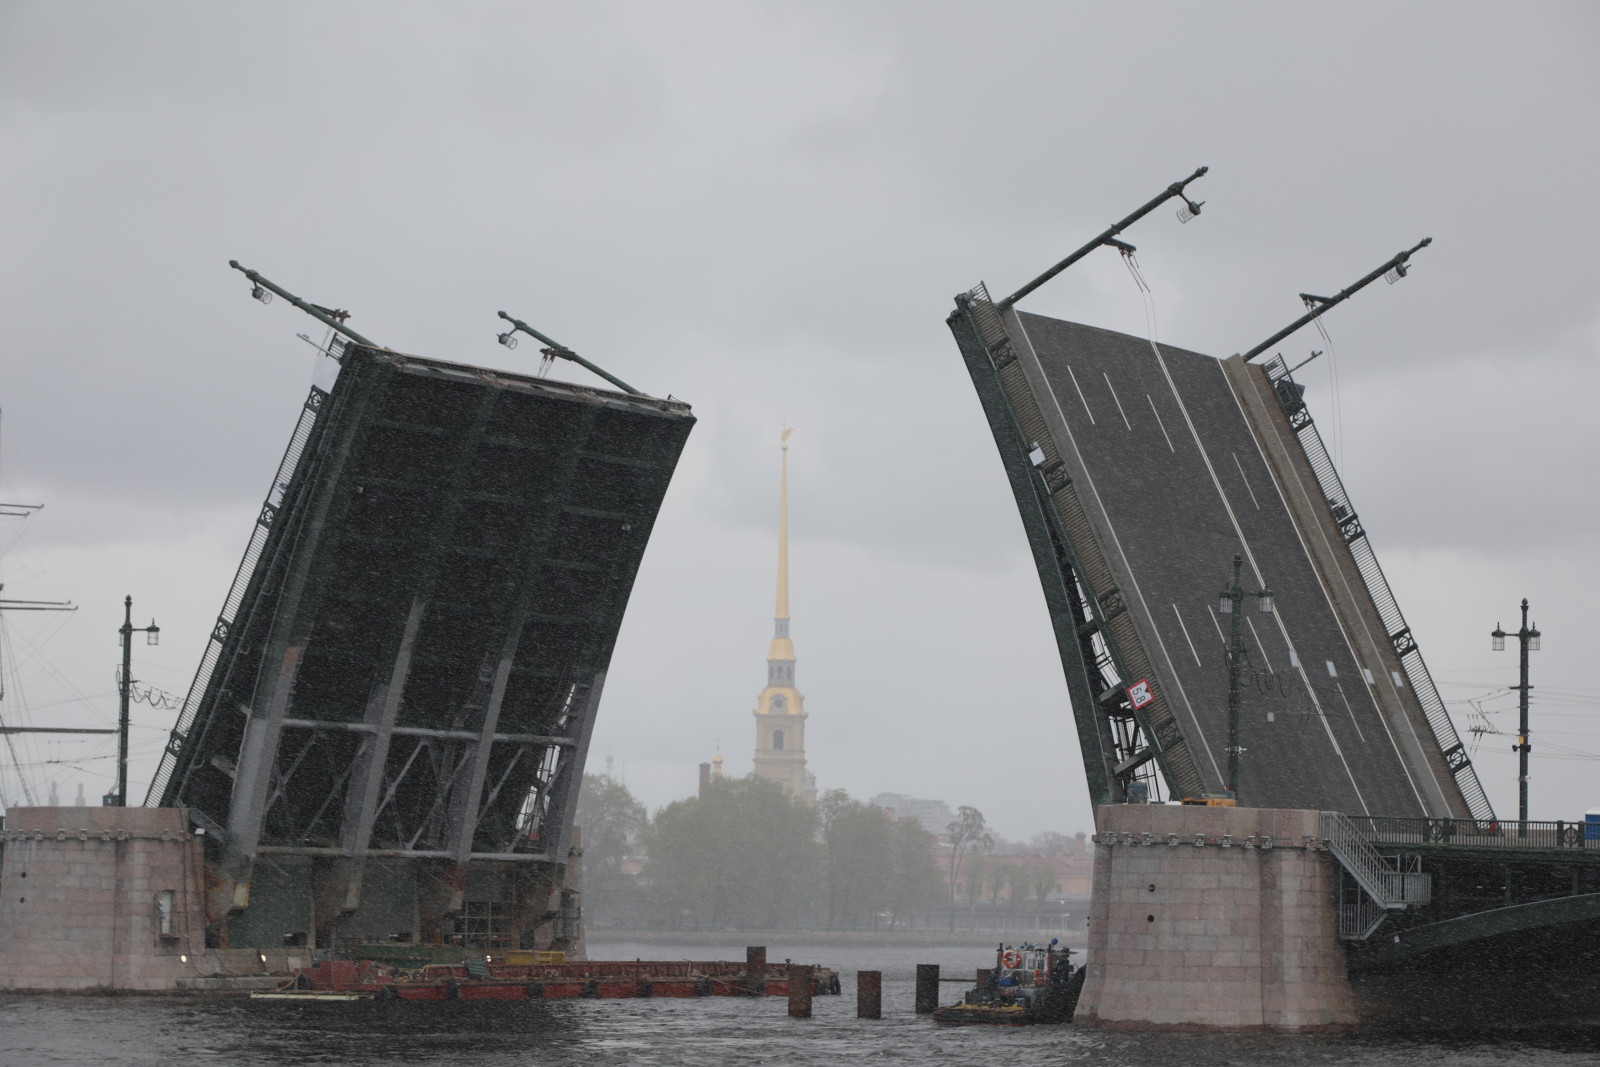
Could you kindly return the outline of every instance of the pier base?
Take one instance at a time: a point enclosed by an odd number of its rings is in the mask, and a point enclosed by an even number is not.
[[[199,968],[205,949],[201,848],[191,833],[184,810],[107,807],[12,808],[0,853],[0,989],[46,991],[174,991],[184,982],[212,972]]]
[[[1337,864],[1320,846],[1319,813],[1314,811],[1186,806],[1115,805],[1097,811],[1096,859],[1090,914],[1087,978],[1073,1021],[1079,1025],[1123,1029],[1315,1031],[1352,1029],[1358,1021],[1337,929]]]

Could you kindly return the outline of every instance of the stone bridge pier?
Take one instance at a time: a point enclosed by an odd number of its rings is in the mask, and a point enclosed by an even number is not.
[[[1189,806],[1109,805],[1098,808],[1095,871],[1090,912],[1088,976],[1074,1020],[1078,1025],[1123,1029],[1317,1031],[1352,1029],[1358,1021],[1337,926],[1339,864],[1321,845],[1317,811]]]

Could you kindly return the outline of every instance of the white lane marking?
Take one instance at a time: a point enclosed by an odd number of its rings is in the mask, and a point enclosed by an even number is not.
[[[1103,372],[1103,376],[1120,414],[1123,419],[1128,430],[1133,430],[1129,421],[1111,382],[1108,373]]]
[[[1258,632],[1254,626],[1253,619],[1246,615],[1246,621],[1250,628],[1254,639],[1256,649],[1261,653],[1263,661],[1268,669],[1269,673],[1276,673],[1270,662]]]
[[[1177,606],[1173,601],[1172,606],[1176,618],[1189,646],[1197,667],[1202,666],[1201,662],[1192,639],[1182,619]]]
[[[1166,382],[1202,458],[1205,467],[1250,565],[1252,575],[1258,583],[1265,584],[1251,545],[1248,540],[1215,471],[1214,466],[1172,377],[1158,345],[1152,340],[1151,347]],[[1371,814],[1355,775],[1334,733],[1320,699],[1301,668],[1300,673],[1307,692],[1317,712],[1328,740],[1339,760],[1364,814]],[[1286,644],[1291,642],[1280,612],[1275,611],[1273,615]],[[1219,361],[1217,366],[1231,392],[1232,387]],[[1249,424],[1247,419],[1245,425],[1248,433]]]
[[[1171,679],[1200,749],[1211,768],[1214,781],[1223,781],[1223,772],[1184,687],[1159,629],[1154,627],[1154,617],[1120,540],[1111,524],[1102,498],[1069,426],[1054,388],[1047,378],[1026,330],[1014,309],[1008,309],[1002,320],[1019,346],[1019,352],[1027,357],[1023,365],[1031,386],[1049,398],[1061,431],[1077,460],[1077,468],[1085,473],[1082,480],[1087,486],[1111,539],[1113,546],[1145,620],[1150,624],[1160,656],[1171,672]],[[1173,718],[1178,719],[1178,705],[1172,703]],[[1107,558],[1108,565],[1115,565],[1115,560]],[[1049,411],[1041,411],[1048,420]]]
[[[1066,367],[1085,411],[1089,418],[1092,426],[1096,421],[1088,405],[1083,392],[1070,365]]]
[[[1252,488],[1239,460],[1236,453],[1230,453],[1233,459],[1253,503],[1258,511],[1261,510]]]
[[[1216,613],[1208,610],[1206,614],[1212,621],[1218,635],[1220,643],[1225,651],[1228,646],[1228,642],[1227,638],[1223,633]]]
[[[1355,729],[1360,740],[1365,743],[1364,735],[1355,716],[1350,704],[1342,688],[1342,684],[1336,682],[1336,687],[1346,708],[1351,722]]]
[[[1147,392],[1147,401],[1149,401],[1152,412],[1169,446],[1169,450],[1175,453],[1175,448],[1156,407],[1152,399]]]
[[[1390,743],[1396,754],[1409,785],[1423,810],[1429,811],[1429,805],[1422,793],[1422,787],[1413,772],[1410,762],[1400,748],[1387,717],[1378,703],[1376,691],[1368,691]],[[1423,754],[1423,768],[1433,784],[1439,802],[1445,811],[1451,810],[1445,792],[1427,757],[1425,748],[1409,715],[1402,710],[1401,718],[1416,750]],[[1332,605],[1333,599],[1327,584],[1313,557],[1304,533],[1297,522],[1290,522],[1325,601]],[[1252,431],[1251,436],[1285,512],[1291,514],[1283,486]],[[1218,370],[1234,399],[1241,416],[1248,428],[1249,420],[1243,402],[1229,377],[1219,361]],[[1358,659],[1351,638],[1339,613],[1335,611],[1332,616],[1353,658]],[[1290,473],[1300,485],[1303,493],[1307,490],[1297,474],[1291,469]],[[1291,646],[1291,658],[1298,664],[1296,655]],[[1280,618],[1279,629],[1288,637]],[[1310,499],[1318,499],[1313,494]]]

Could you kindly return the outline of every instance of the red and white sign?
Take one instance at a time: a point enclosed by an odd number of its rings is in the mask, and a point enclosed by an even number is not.
[[[1146,679],[1142,679],[1126,689],[1127,697],[1133,709],[1138,710],[1153,702],[1154,698],[1149,681]]]

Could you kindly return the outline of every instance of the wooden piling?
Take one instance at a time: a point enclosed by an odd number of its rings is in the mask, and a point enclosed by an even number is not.
[[[792,1018],[812,1018],[812,1009],[814,966],[790,963],[787,968],[788,986],[788,1015]]]
[[[915,1000],[915,1014],[931,1014],[938,1006],[939,996],[940,964],[917,964],[916,969]]]
[[[747,953],[745,983],[749,995],[763,995],[765,991],[765,981],[767,968],[766,951],[765,946],[748,946]]]
[[[857,971],[857,1017],[861,1019],[882,1019],[882,971]]]

